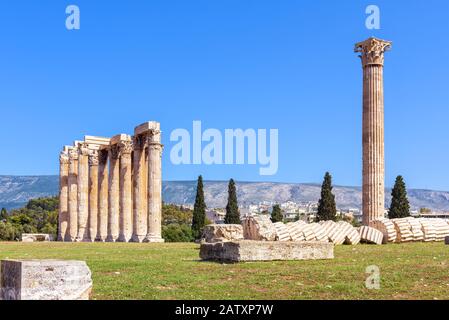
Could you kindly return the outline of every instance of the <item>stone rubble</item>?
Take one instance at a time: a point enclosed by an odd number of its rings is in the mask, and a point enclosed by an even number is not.
[[[1,267],[0,290],[0,300],[89,300],[92,288],[92,284],[91,271],[84,261],[44,260],[1,260]]]
[[[358,230],[360,234],[361,242],[367,243],[374,244],[382,245],[383,243],[384,234],[380,231],[371,227],[365,226],[361,226]]]
[[[211,243],[221,242],[226,241],[233,241],[244,240],[243,231],[243,226],[238,224],[214,224],[210,225],[204,226],[203,235],[202,237],[204,242]]]
[[[242,222],[244,237],[246,240],[269,241],[275,241],[276,237],[276,229],[273,225],[272,221],[268,215],[256,215],[245,218]]]
[[[370,226],[382,232],[384,236],[383,238],[383,242],[384,244],[390,242],[395,242],[397,238],[397,233],[395,228],[395,224],[390,220],[386,218],[382,218],[378,220],[371,221]]]

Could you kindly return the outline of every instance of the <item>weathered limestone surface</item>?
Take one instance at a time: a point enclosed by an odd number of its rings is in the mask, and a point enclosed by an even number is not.
[[[231,262],[257,261],[292,260],[299,260],[334,259],[334,247],[332,243],[316,242],[291,242],[269,241],[257,241],[245,240],[243,241],[236,241],[216,243],[202,243],[200,250],[200,258],[203,260],[209,260]]]
[[[341,225],[329,220],[330,221],[321,221],[320,223],[325,230],[329,241],[337,245],[341,245],[345,242],[347,231],[343,228],[341,228]]]
[[[78,228],[78,161],[79,157],[78,150],[75,146],[69,150],[69,165],[68,188],[68,230],[66,233],[66,237],[65,241],[75,241],[77,236]]]
[[[411,229],[410,225],[407,218],[398,218],[396,219],[392,219],[390,220],[394,223],[397,234],[397,237],[396,242],[400,243],[413,241],[414,238]]]
[[[98,206],[97,235],[95,241],[102,242],[106,240],[108,232],[108,179],[109,181],[108,172],[108,151],[106,150],[99,151],[98,184],[99,191]]]
[[[117,144],[110,146],[109,155],[109,192],[108,196],[109,200],[108,225],[108,234],[106,240],[108,242],[114,242],[118,239],[119,233],[119,223],[120,201],[120,182],[119,184],[120,175],[119,148]]]
[[[0,300],[88,300],[91,292],[92,286],[91,272],[85,262],[81,261],[34,260],[3,260],[1,263]]]
[[[131,240],[132,234],[132,221],[133,217],[132,198],[132,164],[131,155],[133,148],[131,138],[129,136],[125,139],[120,141],[119,145],[120,155],[120,208],[119,231],[119,236],[118,241],[123,242],[127,242]]]
[[[88,237],[82,240],[91,242],[95,241],[97,235],[98,225],[98,196],[99,198],[98,189],[98,184],[99,180],[98,176],[99,170],[99,165],[98,150],[92,150],[89,155],[89,205],[88,228]]]
[[[362,242],[368,243],[382,245],[384,236],[382,232],[374,228],[366,226],[363,226],[359,228],[360,237]]]
[[[364,225],[369,225],[370,221],[379,219],[384,217],[384,132],[384,107],[383,74],[384,52],[391,48],[391,42],[374,38],[370,38],[355,45],[355,52],[359,52],[362,61],[363,71],[363,135],[362,139],[363,147],[363,190],[362,194],[363,210],[363,221]]]
[[[58,221],[59,225],[58,230],[58,241],[63,241],[65,240],[68,227],[68,219],[69,221],[68,212],[68,187],[69,165],[69,158],[68,149],[65,148],[60,155],[60,163],[59,196],[59,212]]]
[[[276,236],[275,240],[278,241],[291,241],[291,236],[289,230],[286,225],[282,222],[276,222],[278,223],[273,223],[274,228],[275,226],[276,232]]]
[[[257,215],[248,217],[242,221],[244,236],[246,240],[270,241],[274,241],[276,238],[276,230],[273,224],[268,215]]]
[[[435,229],[435,241],[444,241],[445,237],[448,236],[449,236],[449,225],[442,219],[432,219],[433,224]]]
[[[143,242],[163,242],[161,226],[162,214],[162,174],[161,163],[163,146],[161,143],[161,137],[160,124],[156,122],[149,122],[148,125],[149,130],[148,131],[148,233]]]
[[[88,147],[86,143],[80,143],[79,148],[79,158],[78,181],[78,231],[76,241],[85,241],[89,238],[87,226],[88,225],[89,205],[89,164],[88,159],[89,151]]]
[[[147,220],[146,191],[146,174],[147,170],[145,170],[146,162],[146,156],[145,151],[148,140],[146,134],[141,135],[136,135],[134,138],[134,173],[133,185],[134,189],[133,196],[133,231],[132,242],[142,242],[145,238],[147,234]]]
[[[23,233],[21,236],[21,241],[24,242],[46,242],[53,241],[53,239],[52,235],[48,234],[29,234]]]
[[[395,242],[397,238],[397,232],[394,223],[390,220],[386,218],[383,218],[378,220],[374,220],[370,222],[370,226],[382,232],[384,236],[383,241],[384,245],[385,244],[389,242]]]
[[[203,240],[208,243],[212,243],[228,241],[236,241],[244,239],[243,234],[243,229],[242,225],[234,224],[212,224],[204,227],[203,234]]]
[[[295,222],[290,222],[286,224],[286,226],[288,230],[290,236],[290,240],[293,241],[305,241],[304,235],[302,231],[303,227],[305,224],[305,222],[301,221],[297,221]]]

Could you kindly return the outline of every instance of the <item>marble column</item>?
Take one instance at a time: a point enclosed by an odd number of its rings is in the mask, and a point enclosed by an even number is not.
[[[355,52],[359,52],[362,61],[363,71],[363,136],[362,140],[363,146],[363,188],[362,192],[363,212],[363,224],[368,226],[371,221],[384,217],[385,206],[384,163],[384,104],[383,81],[384,52],[391,48],[391,42],[374,38],[370,38],[355,45]]]
[[[58,230],[58,241],[64,241],[66,238],[66,233],[68,229],[68,187],[69,165],[69,155],[67,151],[63,151],[60,155],[60,159],[59,194],[59,214],[58,221],[59,225]]]
[[[97,231],[97,235],[95,241],[102,242],[106,240],[108,232],[108,162],[108,150],[100,150],[99,153],[98,181],[98,212]]]
[[[119,233],[119,223],[120,201],[120,172],[119,151],[119,147],[116,143],[115,145],[111,145],[109,155],[109,192],[108,197],[109,201],[108,208],[109,206],[108,219],[108,233],[106,241],[109,242],[114,242],[118,239]]]
[[[149,130],[148,137],[148,232],[144,242],[165,242],[161,235],[162,213],[162,181],[161,166],[162,150],[160,124],[158,123],[154,123],[155,127]]]
[[[95,241],[97,235],[98,219],[98,207],[99,191],[98,187],[99,181],[98,177],[99,173],[99,155],[97,150],[91,150],[89,154],[89,201],[88,236],[87,241],[91,242]]]
[[[131,240],[132,234],[132,221],[133,217],[132,196],[132,161],[131,156],[133,149],[132,140],[123,140],[119,143],[120,153],[120,208],[119,231],[119,235],[118,242],[127,242]]]
[[[136,135],[134,139],[134,151],[133,166],[134,170],[133,189],[133,208],[134,212],[133,217],[133,231],[132,242],[142,242],[145,238],[147,234],[147,212],[146,199],[147,193],[145,172],[146,174],[145,166],[146,154],[145,154],[147,138],[146,134]]]
[[[89,150],[87,144],[83,143],[80,143],[79,150],[79,158],[78,181],[78,233],[76,241],[86,241],[88,238],[88,228],[87,228],[89,209],[89,165],[88,160]]]
[[[79,156],[77,147],[72,147],[74,148],[69,149],[69,164],[68,187],[68,230],[66,233],[65,241],[71,242],[76,240],[78,229],[78,162]]]

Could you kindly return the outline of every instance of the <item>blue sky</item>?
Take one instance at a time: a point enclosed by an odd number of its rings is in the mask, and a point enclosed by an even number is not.
[[[410,187],[449,190],[449,132],[447,123],[449,116],[449,44],[448,1],[244,1],[240,0],[156,1],[17,1],[0,3],[0,136],[0,174],[58,174],[58,154],[61,147],[86,134],[110,136],[120,133],[132,133],[134,126],[148,120],[161,121],[166,151],[163,160],[164,180],[190,180],[202,173],[206,179],[234,179],[250,181],[320,182],[327,169],[333,174],[335,185],[361,185],[361,113],[362,71],[360,62],[353,50],[353,44],[373,35],[393,41],[393,50],[386,55],[385,83],[386,186],[392,186],[396,174],[402,174]],[[175,166],[170,163],[170,132],[177,128],[191,129],[193,120],[201,120],[204,128],[279,128],[279,170],[275,176],[259,176],[259,165],[187,165]],[[69,31],[65,28],[65,7],[70,4],[79,5],[81,12],[81,30]],[[367,30],[365,9],[368,4],[377,4],[381,11],[381,30]]]

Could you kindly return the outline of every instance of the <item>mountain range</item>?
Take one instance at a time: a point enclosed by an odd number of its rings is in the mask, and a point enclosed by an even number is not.
[[[320,194],[320,185],[311,183],[296,183],[252,182],[237,182],[237,189],[239,204],[243,205],[256,204],[265,201],[282,203],[288,201],[301,202],[318,201]],[[58,176],[0,176],[0,207],[9,209],[21,207],[26,204],[28,200],[34,198],[58,195]],[[409,189],[408,194],[411,207],[414,211],[424,207],[439,211],[449,211],[449,192],[418,189]],[[189,205],[194,204],[196,188],[196,181],[163,181],[163,202],[181,205]],[[204,188],[206,204],[210,208],[226,207],[227,198],[227,181],[204,181]],[[336,198],[337,207],[341,209],[361,208],[361,187],[335,186],[333,190]],[[386,203],[389,205],[391,189],[386,189]]]

